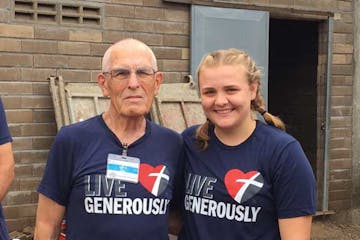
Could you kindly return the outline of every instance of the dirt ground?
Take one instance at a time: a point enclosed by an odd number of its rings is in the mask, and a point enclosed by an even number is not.
[[[350,224],[341,224],[333,222],[334,221],[319,219],[314,219],[313,223],[312,228],[311,240],[360,240],[360,225]],[[177,240],[177,237],[175,236],[170,235],[170,239],[168,240]]]
[[[333,222],[329,220],[315,219],[312,226],[312,235],[311,239],[314,240],[360,240],[360,225],[350,224],[341,224]]]
[[[313,222],[312,229],[311,240],[360,240],[360,225],[352,224],[342,224],[338,223],[325,219],[320,218],[316,218]],[[12,232],[10,235],[12,239],[16,238],[22,240],[32,240],[33,232],[33,227],[28,227],[22,232]],[[170,235],[169,240],[177,240],[177,236]]]

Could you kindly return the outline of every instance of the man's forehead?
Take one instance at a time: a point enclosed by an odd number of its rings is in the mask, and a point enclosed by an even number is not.
[[[134,48],[128,49],[130,48],[116,48],[111,52],[110,59],[111,65],[117,64],[134,65],[147,65],[151,66],[151,56],[149,52],[144,49]]]

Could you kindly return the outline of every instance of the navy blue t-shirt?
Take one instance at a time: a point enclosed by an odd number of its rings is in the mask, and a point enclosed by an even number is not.
[[[7,143],[12,141],[12,140],[8,127],[4,110],[3,105],[1,99],[0,100],[0,145]],[[1,204],[0,205],[0,239],[10,239],[4,218]]]
[[[50,152],[44,176],[37,191],[66,207],[66,240],[83,239],[89,240],[110,239],[168,239],[168,211],[170,201],[173,197],[174,188],[182,151],[182,136],[173,131],[147,121],[145,135],[128,146],[127,153],[129,157],[140,158],[139,179],[138,183],[132,183],[106,177],[107,160],[108,154],[122,155],[123,149],[122,144],[104,122],[102,116],[97,116],[88,120],[72,125],[63,127],[57,135]]]
[[[209,131],[210,139],[208,148],[203,152],[198,149],[195,140],[196,127],[191,127],[183,132],[185,151],[185,194],[184,198],[185,216],[185,222],[179,238],[181,240],[240,240],[260,239],[265,240],[276,240],[280,239],[278,219],[289,218],[314,214],[316,210],[316,188],[314,175],[310,165],[298,141],[281,130],[257,121],[255,130],[247,140],[236,146],[226,146],[215,135],[212,127]]]

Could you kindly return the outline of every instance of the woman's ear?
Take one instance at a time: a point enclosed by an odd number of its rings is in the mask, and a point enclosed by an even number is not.
[[[251,100],[254,100],[256,98],[258,91],[259,84],[256,82],[251,84],[250,83],[251,98]]]

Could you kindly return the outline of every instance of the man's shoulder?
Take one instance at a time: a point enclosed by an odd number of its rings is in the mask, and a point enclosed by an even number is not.
[[[165,127],[153,122],[149,121],[151,126],[151,131],[157,135],[159,135],[166,136],[172,138],[176,138],[181,139],[181,134],[172,129]]]
[[[86,135],[91,134],[95,131],[99,129],[100,125],[99,120],[99,116],[95,116],[86,120],[68,125],[62,127],[59,131],[57,135],[57,137],[63,137],[70,138],[75,137],[77,138],[82,137],[86,137]]]

